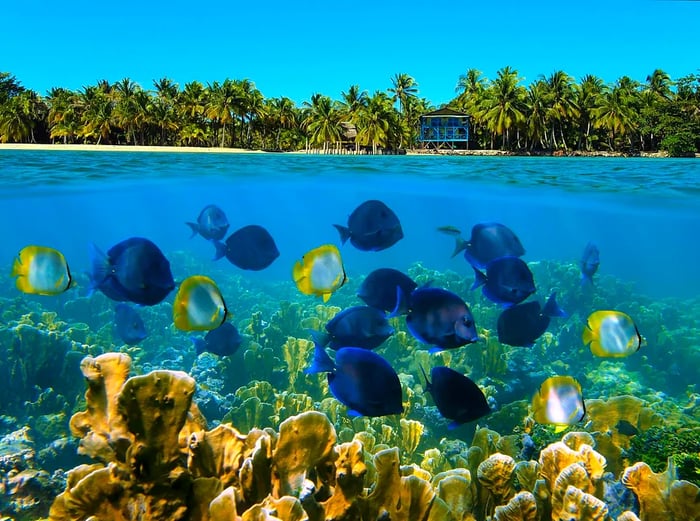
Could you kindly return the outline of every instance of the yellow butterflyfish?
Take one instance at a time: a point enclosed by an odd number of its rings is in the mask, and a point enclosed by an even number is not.
[[[532,404],[533,417],[536,422],[543,424],[551,424],[556,426],[556,431],[561,432],[569,426],[582,420],[585,414],[585,406],[579,381],[570,376],[553,376],[544,381],[533,397]]]
[[[71,285],[72,280],[69,268],[64,255],[57,250],[49,247],[30,245],[21,250],[12,267],[11,276],[16,277],[15,283],[17,288],[24,293],[42,295],[57,295],[67,290]]]
[[[187,278],[180,285],[173,304],[173,322],[178,329],[186,331],[199,331],[212,330],[220,326],[225,321],[228,312],[222,295],[215,282],[208,277],[201,275],[196,275]]]
[[[329,299],[331,294],[343,285],[347,280],[339,250],[335,245],[326,244],[311,250],[302,257],[301,261],[297,261],[294,265],[292,275],[299,291],[304,294],[322,296],[324,303]]]
[[[643,340],[632,318],[623,312],[607,310],[600,310],[593,313],[588,317],[587,324],[583,331],[582,338],[584,344],[589,346],[591,351],[595,356],[619,358],[626,357],[640,349]]]

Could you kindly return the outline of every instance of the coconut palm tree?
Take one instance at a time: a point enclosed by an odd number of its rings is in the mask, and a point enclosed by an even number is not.
[[[497,78],[491,82],[477,111],[478,117],[483,119],[492,136],[492,147],[494,146],[493,140],[494,136],[502,136],[502,148],[509,147],[511,129],[525,120],[525,112],[527,108],[525,104],[525,89],[519,84],[521,80],[516,71],[507,66],[497,71]]]
[[[305,112],[305,116],[303,125],[308,133],[311,145],[322,145],[324,154],[329,151],[331,144],[340,141],[342,130],[340,123],[340,113],[328,96],[317,94],[313,94],[310,102],[304,102]]]
[[[36,143],[36,138],[34,132],[38,125],[40,120],[44,118],[48,108],[35,91],[29,90],[23,90],[9,98],[6,102],[0,105],[0,142],[27,142]]]
[[[527,140],[529,141],[529,149],[534,150],[537,145],[542,149],[548,147],[547,124],[547,112],[548,108],[546,99],[547,87],[546,83],[540,79],[530,84],[527,89],[526,98],[526,103],[527,107],[525,124]]]
[[[416,97],[418,92],[417,84],[412,76],[404,73],[396,73],[391,79],[392,87],[387,90],[393,94],[393,102],[399,101],[399,111],[403,118],[404,117],[408,98]]]
[[[594,127],[606,130],[608,134],[608,146],[613,150],[616,146],[616,139],[621,139],[626,137],[630,141],[629,135],[634,129],[634,116],[635,112],[634,99],[631,95],[628,84],[625,82],[621,85],[619,81],[614,87],[604,89],[603,94],[600,99],[599,105],[591,112],[594,119]]]
[[[219,126],[221,127],[220,139],[218,140],[219,146],[224,147],[226,142],[226,126],[234,122],[234,113],[238,108],[240,96],[238,88],[234,82],[227,78],[222,84],[216,81],[208,86],[210,93],[210,98],[205,113],[206,117],[211,118],[215,129],[215,134]]]
[[[399,121],[394,110],[392,105],[393,101],[385,92],[377,91],[368,100],[367,105],[360,115],[357,139],[362,145],[368,146],[371,144],[373,154],[376,154],[379,146],[386,147],[390,144],[390,139],[392,135],[396,136],[401,131],[397,126]]]
[[[137,93],[143,90],[139,85],[128,78],[124,78],[113,85],[115,103],[113,113],[114,120],[116,124],[125,131],[127,143],[136,144],[136,131],[140,114],[136,98]]]
[[[78,104],[80,108],[82,127],[79,132],[78,136],[89,139],[97,138],[96,144],[100,144],[104,138],[108,142],[112,128],[113,117],[112,113],[114,104],[110,98],[109,92],[105,87],[103,83],[96,86],[85,86],[78,96]]]
[[[598,107],[605,88],[603,80],[593,75],[584,75],[576,86],[576,100],[579,111],[579,135],[581,136],[579,140],[578,148],[590,151],[592,147],[591,133],[595,123],[594,111]]]
[[[76,137],[80,127],[79,115],[77,114],[76,107],[77,100],[74,92],[63,88],[52,88],[48,94],[47,101],[49,109],[47,119],[49,127],[51,139],[60,138],[65,144],[72,141]]]
[[[271,110],[270,114],[276,128],[275,145],[275,150],[280,150],[280,142],[281,134],[283,129],[293,129],[297,122],[296,115],[296,108],[293,101],[290,98],[284,97],[274,98],[270,101]]]
[[[560,142],[564,149],[568,148],[566,141],[564,129],[566,123],[577,117],[579,113],[579,109],[576,103],[574,81],[572,77],[562,71],[555,71],[548,77],[541,76],[540,78],[545,82],[546,88],[545,94],[548,106],[547,114],[547,118],[551,126],[551,138],[553,146],[557,147],[556,130],[558,127],[559,131]]]

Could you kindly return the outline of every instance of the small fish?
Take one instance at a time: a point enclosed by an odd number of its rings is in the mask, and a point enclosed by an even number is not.
[[[459,296],[445,289],[428,287],[424,286],[413,291],[409,299],[410,308],[406,318],[406,323],[410,332],[417,340],[436,346],[431,350],[452,349],[457,348],[477,341],[478,337],[473,316],[468,306]]]
[[[561,432],[571,425],[582,421],[585,414],[585,406],[581,387],[578,381],[570,376],[555,376],[549,378],[542,383],[539,389],[533,396],[532,405],[533,417],[536,422],[543,424],[551,424],[556,426],[556,432]]]
[[[619,433],[630,437],[635,436],[640,432],[637,428],[627,420],[622,419],[617,422],[615,427]]]
[[[589,316],[582,335],[583,345],[589,345],[591,351],[595,356],[621,358],[626,357],[639,350],[643,341],[635,323],[629,315],[619,311],[599,310]]]
[[[292,276],[295,283],[300,292],[307,295],[314,295],[322,297],[324,302],[328,301],[332,293],[344,285],[347,279],[338,247],[330,244],[326,244],[311,250],[304,255],[301,260],[296,262],[293,267]]]
[[[425,388],[432,396],[436,406],[443,417],[452,420],[449,425],[450,430],[462,424],[476,420],[490,413],[491,411],[485,396],[479,387],[470,379],[464,375],[447,367],[440,366],[431,368],[431,383],[422,367],[421,368],[426,383]]]
[[[18,257],[14,260],[11,272],[11,277],[16,277],[15,282],[17,288],[24,293],[49,296],[59,294],[67,290],[72,285],[72,279],[68,265],[64,256],[60,251],[49,247],[31,245],[25,247],[19,252]]]
[[[224,212],[216,205],[211,204],[204,207],[197,219],[197,223],[189,222],[185,222],[192,230],[191,238],[198,234],[208,240],[214,240],[219,241],[224,237],[229,227],[229,222]]]
[[[127,345],[136,345],[148,336],[144,322],[136,310],[127,304],[123,303],[118,303],[115,308],[115,315],[114,324],[118,337]]]
[[[227,309],[222,295],[216,283],[208,277],[200,275],[195,275],[187,278],[181,283],[174,300],[173,307],[173,323],[179,329],[185,331],[199,331],[216,329],[223,324],[227,316]]]
[[[362,416],[375,417],[403,413],[401,385],[397,374],[386,360],[373,351],[352,347],[340,348],[335,354],[335,362],[331,359],[322,346],[315,344],[313,364],[304,372],[309,373],[326,372],[330,390],[334,397],[349,409],[348,414],[352,416]]]
[[[92,243],[90,253],[91,260],[90,291],[101,290],[108,298],[118,301],[129,301],[137,304],[148,305],[154,305],[160,303],[174,289],[175,285],[171,271],[169,262],[158,247],[150,240],[138,237],[134,237],[123,241],[112,247],[105,255]]]
[[[375,349],[394,333],[394,328],[390,325],[384,312],[368,306],[355,306],[345,309],[336,314],[325,326],[327,333],[323,333],[315,331],[311,332],[315,342],[323,346],[327,346],[335,350],[345,347],[358,347],[366,349]]]
[[[593,242],[588,242],[582,255],[580,266],[582,277],[582,284],[593,284],[592,278],[597,271],[600,263],[599,256],[599,251],[597,247]]]
[[[224,243],[215,241],[216,253],[213,260],[217,260],[225,256],[231,263],[241,269],[255,271],[259,271],[268,267],[280,254],[273,238],[266,229],[258,225],[248,225],[238,230],[228,237]]]
[[[525,347],[532,347],[534,343],[546,330],[550,322],[551,317],[567,317],[566,313],[559,307],[555,299],[557,293],[553,292],[542,309],[540,303],[536,301],[520,304],[504,309],[498,317],[497,328],[499,342],[507,345]]]
[[[446,226],[441,226],[436,229],[440,232],[448,235],[458,237],[456,236],[461,236],[461,230],[451,225],[444,225]]]
[[[501,223],[491,222],[484,223],[478,223],[472,227],[470,240],[466,241],[460,237],[457,229],[452,227],[442,227],[440,230],[451,235],[457,235],[455,250],[451,256],[455,256],[463,250],[465,258],[475,269],[485,269],[490,262],[501,257],[520,257],[526,253],[516,234],[509,228]]]
[[[486,267],[486,274],[474,267],[475,281],[472,286],[472,290],[482,286],[482,293],[492,302],[509,306],[523,301],[535,291],[535,287],[533,275],[526,263],[518,257],[501,257],[490,261]]]
[[[390,268],[380,268],[370,273],[363,281],[358,291],[357,296],[369,306],[385,311],[390,312],[395,316],[408,313],[408,296],[416,289],[417,285],[411,278],[398,270]]]
[[[364,251],[380,251],[388,248],[403,238],[403,232],[399,219],[393,211],[381,201],[375,200],[368,200],[361,204],[350,214],[347,227],[338,224],[332,225],[339,231],[342,244],[349,240],[358,249]]]
[[[221,356],[231,356],[238,350],[244,339],[240,334],[234,325],[229,322],[225,322],[218,327],[209,331],[203,338],[192,338],[197,356],[204,352],[209,352]]]

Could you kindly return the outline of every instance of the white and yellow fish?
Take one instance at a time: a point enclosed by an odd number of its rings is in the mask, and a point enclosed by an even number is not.
[[[220,326],[225,320],[228,313],[222,294],[214,281],[208,277],[201,275],[196,275],[187,278],[180,285],[173,304],[173,323],[179,329],[185,331],[205,331],[212,330]]]
[[[297,261],[293,268],[292,275],[299,291],[304,294],[322,296],[324,303],[328,300],[333,292],[343,286],[347,279],[338,247],[327,244],[311,250],[303,256],[301,261]]]
[[[16,277],[15,283],[17,288],[24,293],[42,295],[57,295],[67,290],[71,285],[72,279],[68,265],[63,254],[57,250],[49,247],[31,245],[23,248],[14,262],[12,267],[11,276]]]
[[[553,376],[544,381],[533,397],[532,404],[532,413],[535,421],[542,424],[551,424],[556,426],[555,432],[561,432],[569,426],[582,420],[585,414],[585,406],[579,381],[570,376]]]
[[[589,346],[591,351],[595,356],[619,358],[626,357],[640,349],[643,340],[632,318],[621,311],[600,310],[593,313],[588,317],[587,324],[583,331],[582,338],[584,344]]]

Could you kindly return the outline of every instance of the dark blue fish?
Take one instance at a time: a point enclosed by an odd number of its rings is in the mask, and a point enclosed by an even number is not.
[[[466,303],[457,295],[447,290],[429,287],[420,287],[413,291],[409,299],[410,307],[406,320],[407,327],[413,336],[421,342],[434,345],[438,349],[451,349],[460,347],[477,341],[478,337],[472,313]]]
[[[412,292],[416,289],[417,285],[412,279],[403,273],[395,269],[389,268],[380,268],[370,273],[363,281],[357,293],[358,297],[370,306],[384,311],[391,312],[394,316],[408,313],[408,298]]]
[[[619,433],[628,436],[635,436],[639,434],[639,430],[632,424],[628,420],[620,419],[615,426],[615,427]]]
[[[229,222],[224,212],[217,205],[208,205],[203,208],[198,217],[196,223],[190,222],[185,222],[192,230],[191,238],[198,234],[208,240],[221,240],[225,235],[229,227]]]
[[[158,247],[148,239],[136,237],[121,242],[112,247],[105,256],[93,243],[90,253],[91,258],[90,291],[100,290],[109,298],[119,301],[128,301],[144,305],[154,305],[160,303],[175,287],[169,262]]]
[[[342,244],[349,240],[358,249],[364,251],[380,251],[388,248],[403,238],[403,231],[398,218],[394,212],[382,202],[377,200],[368,200],[360,205],[350,214],[347,227],[338,224],[332,225],[339,231]]]
[[[221,356],[228,356],[232,355],[238,350],[244,339],[240,334],[234,325],[229,322],[224,322],[223,324],[207,333],[203,339],[192,337],[197,355],[206,351]]]
[[[535,292],[534,278],[527,264],[518,257],[501,257],[489,262],[486,268],[486,275],[474,267],[476,279],[471,288],[473,290],[483,285],[482,292],[489,300],[498,304],[509,305],[517,304],[523,301],[530,295]]]
[[[248,225],[236,231],[226,239],[225,243],[215,242],[216,250],[215,260],[225,256],[230,262],[241,269],[257,271],[267,268],[280,254],[273,238],[266,229],[258,225]]]
[[[556,293],[552,293],[542,309],[540,303],[536,301],[515,305],[502,311],[498,318],[497,327],[499,342],[512,346],[529,347],[533,346],[535,341],[545,332],[550,322],[551,317],[566,317],[566,313],[558,306],[555,299]]]
[[[597,271],[600,263],[599,255],[599,251],[597,247],[593,242],[589,242],[584,249],[582,256],[580,265],[582,277],[582,284],[593,284],[592,278]]]
[[[439,366],[431,370],[432,382],[428,380],[426,373],[421,366],[426,385],[425,389],[431,393],[433,400],[441,415],[446,418],[452,420],[449,425],[450,430],[462,424],[476,420],[490,413],[491,411],[485,396],[481,390],[472,380],[458,372],[447,367]]]
[[[323,346],[327,346],[335,350],[348,346],[369,349],[374,349],[380,345],[390,336],[394,333],[394,328],[390,325],[384,312],[368,306],[355,306],[343,310],[336,314],[325,326],[327,333],[323,333],[316,331],[311,332],[315,342]]]
[[[456,245],[453,257],[463,250],[465,258],[474,268],[483,269],[492,261],[500,257],[512,256],[517,257],[524,255],[525,251],[519,239],[513,231],[503,224],[492,222],[474,224],[471,233],[471,237],[467,242],[458,236],[456,240]],[[458,229],[451,227],[442,227],[440,230],[451,235],[460,234]]]
[[[124,343],[128,345],[136,345],[147,337],[147,333],[144,322],[136,310],[124,303],[119,303],[115,308],[115,316],[114,323],[117,334]]]
[[[353,347],[345,347],[336,351],[334,363],[322,346],[316,343],[312,365],[304,372],[309,373],[326,372],[330,390],[334,397],[349,408],[348,414],[352,416],[362,416],[375,417],[403,413],[401,385],[397,374],[385,359],[372,351]]]

